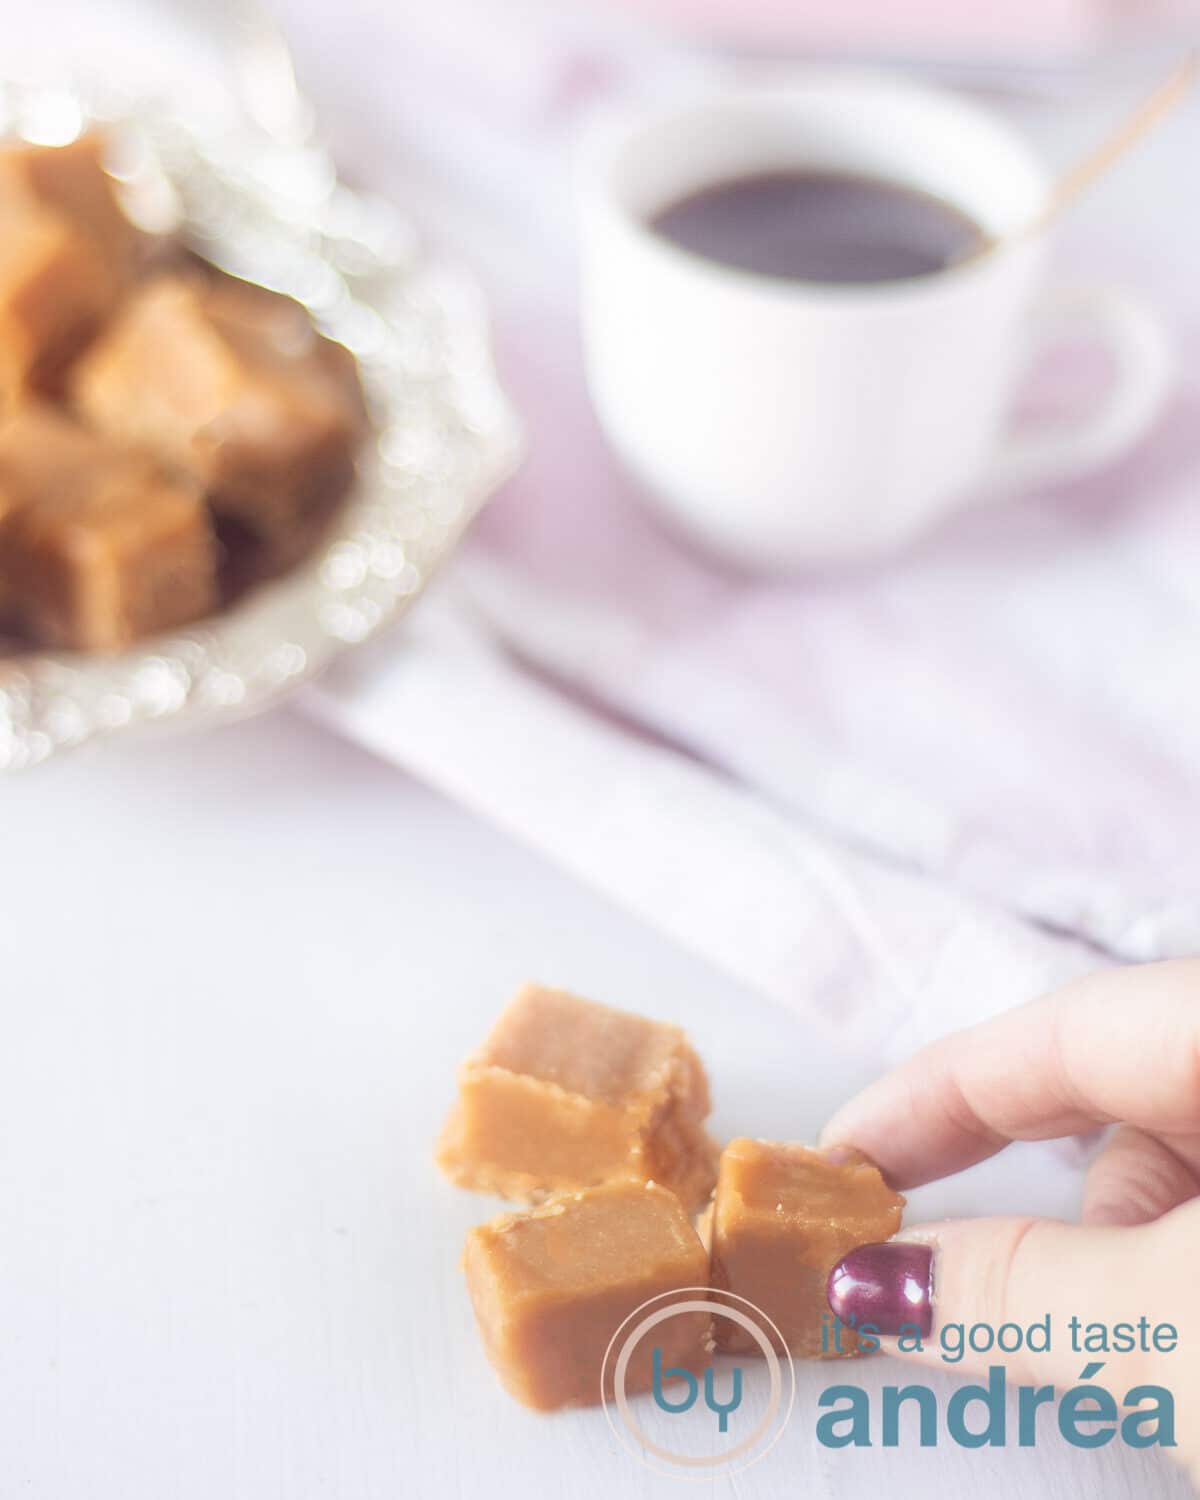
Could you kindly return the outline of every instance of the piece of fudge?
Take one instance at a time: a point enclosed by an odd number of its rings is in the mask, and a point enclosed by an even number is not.
[[[0,592],[27,632],[42,644],[87,649],[115,648],[143,635],[179,625],[211,611],[216,605],[216,546],[209,518],[199,492],[167,476],[148,459],[112,448],[48,405],[28,402],[0,423],[0,573]]]
[[[4,637],[18,628],[19,622],[15,616],[15,609],[4,551],[5,525],[16,509],[16,498],[8,489],[0,488],[0,652],[3,651]]]
[[[707,1257],[677,1197],[658,1185],[623,1181],[556,1198],[531,1211],[501,1216],[468,1232],[463,1262],[468,1287],[487,1355],[509,1393],[526,1405],[542,1410],[601,1401],[602,1369],[610,1395],[616,1354],[604,1365],[611,1339],[626,1317],[649,1299],[673,1291],[707,1285]],[[651,1388],[653,1347],[660,1349],[662,1369],[702,1370],[711,1349],[711,1319],[705,1311],[688,1311],[664,1320],[633,1348],[624,1387],[630,1393]]]
[[[133,273],[140,236],[123,215],[101,161],[99,140],[89,135],[68,146],[55,148],[18,144],[0,147],[0,399],[10,404],[24,392],[58,393],[68,367],[111,313]]]
[[[0,405],[10,406],[27,391],[54,392],[61,384],[69,363],[94,335],[114,304],[114,287],[99,257],[62,217],[35,209],[12,212],[0,202]]]
[[[679,1027],[645,1019],[561,992],[527,984],[501,1015],[484,1045],[459,1068],[459,1098],[443,1133],[437,1157],[443,1169],[458,1184],[522,1202],[615,1179],[652,1180],[674,1190],[690,1213],[703,1205],[715,1177],[715,1150],[702,1125],[710,1107],[707,1079],[699,1059]]]
[[[99,134],[90,131],[67,145],[52,147],[15,142],[0,146],[0,210],[19,211],[28,205],[57,214],[95,249],[117,288],[131,281],[146,239],[127,218],[118,199],[115,182],[104,166],[105,142]]]
[[[294,301],[229,278],[191,272],[157,276],[135,292],[75,369],[70,389],[78,410],[91,427],[124,445],[141,448],[195,479],[205,491],[214,513],[258,544],[264,573],[291,566],[312,544],[353,477],[355,451],[365,429],[365,413],[353,358],[316,332],[306,311]]]
[[[853,1330],[841,1330],[839,1351],[830,1334],[823,1348],[822,1323],[833,1325],[825,1290],[830,1271],[849,1250],[861,1244],[886,1240],[900,1228],[904,1199],[887,1186],[877,1168],[856,1152],[827,1155],[801,1145],[740,1138],[730,1142],[721,1154],[711,1228],[711,1283],[750,1300],[776,1323],[793,1356],[830,1357],[859,1352]],[[733,1353],[755,1352],[756,1347],[746,1333],[727,1319],[720,1319],[716,1331],[718,1346]]]

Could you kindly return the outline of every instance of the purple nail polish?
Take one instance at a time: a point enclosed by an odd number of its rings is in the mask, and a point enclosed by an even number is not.
[[[843,1324],[852,1327],[870,1323],[883,1335],[897,1335],[905,1327],[918,1329],[924,1338],[932,1328],[933,1252],[930,1245],[892,1241],[863,1245],[853,1250],[829,1273],[827,1295],[830,1307]]]

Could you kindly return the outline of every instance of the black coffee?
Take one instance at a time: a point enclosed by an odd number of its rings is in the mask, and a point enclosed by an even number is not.
[[[697,255],[734,268],[771,277],[829,283],[875,283],[926,276],[947,268],[984,244],[984,232],[966,213],[933,195],[877,179],[828,171],[767,172],[705,187],[668,206],[651,220],[651,227],[673,243]]]

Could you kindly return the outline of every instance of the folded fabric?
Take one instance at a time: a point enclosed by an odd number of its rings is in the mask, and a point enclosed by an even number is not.
[[[470,581],[496,630],[554,675],[729,771],[776,802],[852,841],[1133,960],[1184,953],[1200,948],[1200,709],[1188,686],[1200,649],[1200,511],[1200,388],[1185,374],[1170,414],[1151,442],[1112,471],[1063,491],[968,514],[907,556],[880,565],[782,582],[735,577],[665,534],[644,508],[595,428],[580,374],[573,329],[543,316],[507,327],[505,372],[533,434],[527,467],[481,522]],[[1181,369],[1199,369],[1193,347],[1184,346]]]
[[[493,821],[754,991],[765,994],[845,1040],[902,1056],[927,1039],[1027,999],[1099,964],[1094,952],[916,875],[892,870],[850,851],[678,752],[607,721],[529,673],[496,642],[451,581],[437,589],[399,632],[342,660],[302,697],[308,712]]]
[[[1004,5],[960,5],[951,0],[833,0],[796,6],[779,0],[628,0],[618,0],[623,10],[691,34],[747,45],[785,44],[813,47],[886,49],[903,53],[999,54],[1009,56],[1054,55],[1095,46],[1110,37],[1120,15],[1101,0],[1016,0]],[[1161,13],[1160,6],[1141,5],[1139,11]]]
[[[574,688],[718,764],[766,797],[851,842],[1131,959],[1200,948],[1199,708],[1189,688],[1200,643],[1200,515],[1193,498],[1200,475],[1200,301],[1178,218],[1189,210],[1171,186],[1185,179],[1200,111],[1181,116],[1077,218],[1062,258],[1084,274],[1141,283],[1169,311],[1180,347],[1181,386],[1158,433],[1117,467],[1088,481],[989,509],[979,506],[908,555],[881,565],[778,582],[736,577],[662,532],[598,433],[583,382],[565,241],[571,193],[566,150],[582,106],[562,90],[590,58],[599,96],[627,93],[675,65],[657,51],[583,31],[578,11],[537,18],[513,13],[530,53],[518,69],[505,47],[493,88],[428,93],[410,59],[407,74],[423,102],[422,120],[398,143],[356,133],[353,103],[336,89],[328,98],[376,178],[417,201],[486,277],[499,305],[501,365],[530,431],[529,463],[483,518],[473,549],[487,563],[474,582],[494,629]],[[1104,111],[1024,100],[1016,119],[1044,137],[1100,132]],[[1096,373],[1069,360],[1040,383],[1038,410],[1072,403]],[[463,34],[473,8],[453,0],[434,39]],[[442,53],[486,74],[487,56],[445,44]],[[396,24],[375,18],[373,40],[397,39]],[[289,0],[315,26],[308,0]],[[362,56],[347,42],[342,63]]]
[[[328,722],[471,804],[745,982],[853,1037],[888,1035],[895,1050],[1037,992],[1105,957],[1150,958],[1200,947],[1200,845],[1195,767],[1200,760],[1200,713],[1190,686],[1200,642],[1199,388],[1188,372],[1155,439],[1105,475],[992,508],[977,506],[906,556],[873,566],[774,582],[735,575],[661,530],[598,434],[584,386],[571,305],[567,150],[581,98],[622,92],[666,64],[661,52],[561,45],[561,27],[478,89],[452,85],[453,67],[430,68],[436,88],[377,13],[368,56],[345,35],[323,75],[327,116],[363,174],[395,192],[481,271],[499,307],[499,360],[529,430],[529,462],[483,517],[438,609],[425,602],[406,630],[340,667],[306,700]],[[1063,258],[1088,273],[1143,283],[1173,312],[1184,372],[1196,370],[1200,305],[1170,183],[1185,180],[1196,116],[1174,123],[1133,189],[1083,213]],[[1078,399],[1078,368],[1069,361],[1041,383],[1028,418]],[[358,99],[401,99],[391,140]],[[1023,121],[1059,132],[1071,111],[1024,103]],[[477,50],[461,54],[466,73],[488,62]]]

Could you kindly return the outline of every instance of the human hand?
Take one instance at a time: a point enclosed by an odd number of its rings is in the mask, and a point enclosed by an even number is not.
[[[830,1306],[843,1321],[872,1322],[886,1335],[915,1323],[925,1331],[922,1352],[905,1352],[893,1336],[882,1347],[907,1359],[942,1365],[942,1332],[980,1323],[1030,1325],[1050,1312],[1056,1336],[1048,1353],[971,1353],[952,1367],[966,1372],[1002,1362],[1012,1383],[1074,1387],[1090,1362],[1104,1360],[1093,1380],[1114,1394],[1118,1410],[1132,1387],[1162,1385],[1175,1397],[1177,1455],[1200,1486],[1200,959],[1109,970],[932,1044],[840,1108],[821,1136],[821,1146],[854,1145],[874,1160],[895,1188],[918,1186],[982,1161],[1013,1141],[1069,1136],[1110,1122],[1117,1126],[1087,1172],[1080,1225],[1028,1217],[979,1218],[905,1228],[895,1240],[851,1253],[830,1276]],[[1173,1325],[1178,1335],[1174,1351],[1139,1346],[1124,1352],[1079,1352],[1065,1335],[1072,1315],[1081,1323]]]

